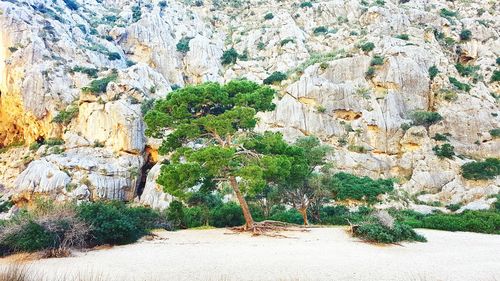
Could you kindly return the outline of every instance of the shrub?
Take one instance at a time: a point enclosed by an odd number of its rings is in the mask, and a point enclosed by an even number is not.
[[[370,42],[366,42],[362,44],[359,47],[362,51],[367,52],[368,52],[372,51],[375,47],[374,43]]]
[[[296,41],[292,38],[287,38],[280,41],[280,46],[282,47],[287,44],[289,43],[293,43]]]
[[[461,76],[465,76],[463,77],[470,76],[470,77],[474,76],[479,69],[479,66],[465,66],[459,63],[458,63],[454,65],[456,66],[455,67]]]
[[[300,8],[305,8],[307,7],[312,8],[312,3],[308,1],[304,2],[303,1],[300,5]]]
[[[434,140],[439,141],[447,141],[449,140],[447,136],[444,134],[436,133],[434,137],[433,138]]]
[[[63,0],[67,7],[72,10],[78,10],[79,6],[74,0]]]
[[[94,68],[84,67],[78,66],[74,66],[71,71],[73,72],[77,72],[86,74],[89,78],[97,78],[98,76],[98,69]]]
[[[270,20],[274,18],[274,17],[273,13],[269,13],[271,12],[267,13],[264,17],[265,20]]]
[[[434,65],[430,67],[428,71],[429,73],[430,80],[432,80],[436,77],[439,72],[439,69]]]
[[[450,231],[463,231],[485,233],[496,234],[500,234],[500,213],[491,211],[464,211],[463,213],[457,214],[443,214],[441,213],[428,215],[424,215],[416,219],[411,219],[406,222],[413,227],[434,229]]]
[[[497,129],[493,129],[489,131],[490,135],[494,138],[496,138],[500,137],[500,128],[495,128]]]
[[[261,40],[259,43],[258,41],[257,48],[259,50],[264,50],[265,49],[265,45]]]
[[[374,56],[370,62],[370,65],[373,66],[379,65],[383,65],[384,61],[384,57],[382,57],[377,55],[375,56]]]
[[[460,204],[451,204],[444,206],[449,210],[454,212],[460,209],[463,206]]]
[[[463,83],[459,81],[455,78],[453,77],[449,77],[449,82],[456,88],[463,91],[468,92],[471,90],[471,86],[469,84]]]
[[[294,208],[289,209],[287,210],[285,206],[281,205],[276,205],[278,206],[273,206],[273,207],[270,212],[270,219],[273,220],[297,224],[302,224],[303,222],[303,218],[301,214]]]
[[[156,99],[147,99],[146,101],[145,99],[141,105],[141,113],[144,115],[154,106],[155,100]]]
[[[495,70],[493,73],[492,77],[491,78],[491,82],[496,82],[500,81],[500,72],[499,70]]]
[[[130,67],[135,65],[137,63],[131,60],[128,60],[127,58],[126,63],[127,67]]]
[[[158,4],[161,9],[162,7],[162,9],[167,7],[167,1],[159,1]]]
[[[368,79],[370,79],[374,77],[375,75],[375,68],[372,66],[371,65],[365,73],[365,77]]]
[[[397,35],[396,38],[407,41],[408,39],[409,41],[409,35],[407,34],[399,34],[401,35]]]
[[[229,202],[217,206],[210,211],[210,225],[217,227],[223,227],[232,226],[243,225],[245,221],[244,219],[242,210],[240,206],[234,202]]]
[[[444,8],[443,7],[440,11],[440,16],[447,18],[454,17],[458,16],[457,15],[457,12],[451,11]]]
[[[436,112],[422,111],[415,111],[410,114],[410,117],[412,121],[412,124],[416,126],[426,126],[426,127],[436,123],[441,120],[443,119],[441,115],[440,114]]]
[[[14,252],[33,252],[48,248],[52,246],[54,242],[54,236],[43,228],[44,227],[32,221],[28,221],[27,223],[21,225],[15,230],[9,233],[5,233],[5,229],[2,229],[2,235],[0,243],[0,247],[3,251],[2,255]]]
[[[380,211],[379,212],[371,215],[359,226],[353,229],[353,235],[360,238],[365,241],[383,243],[394,243],[402,241],[411,241],[426,242],[427,240],[422,236],[416,233],[409,225],[395,221],[386,211]]]
[[[471,31],[467,29],[463,29],[460,33],[459,36],[461,41],[469,41],[471,39],[472,33]]]
[[[160,216],[151,209],[143,207],[127,207],[123,202],[105,202],[85,203],[79,206],[77,210],[79,217],[89,225],[91,226],[91,242],[96,245],[105,244],[118,244],[118,245],[131,243],[136,241],[141,237],[148,233],[149,230],[157,226],[160,220]]]
[[[324,113],[326,112],[326,108],[325,107],[320,105],[321,106],[317,106],[316,109],[318,113]]]
[[[108,59],[112,61],[114,60],[118,60],[122,58],[121,57],[119,53],[115,52],[112,52],[108,53]]]
[[[472,180],[486,180],[493,179],[500,174],[500,160],[496,158],[488,158],[483,161],[477,161],[471,162],[464,164],[461,168],[462,176],[467,179]]]
[[[189,45],[189,43],[192,38],[193,37],[182,37],[176,45],[177,52],[178,51],[182,53],[186,53],[190,50]]]
[[[454,151],[454,147],[451,145],[447,143],[444,144],[440,146],[438,145],[433,147],[434,154],[441,158],[447,158],[452,159],[455,154]]]
[[[106,92],[107,85],[111,82],[116,80],[119,76],[115,73],[114,73],[104,78],[98,79],[92,81],[89,86],[82,88],[82,91],[85,93],[98,94]]]
[[[383,0],[375,0],[375,5],[383,7],[385,5],[385,1]]]
[[[324,26],[321,26],[314,28],[313,33],[315,35],[323,34],[328,32],[328,29]]]
[[[166,215],[168,220],[171,224],[171,226],[175,229],[183,228],[187,227],[186,222],[183,203],[179,201],[175,200],[170,203],[170,204],[166,212]]]
[[[132,8],[132,14],[133,22],[136,22],[140,20],[142,15],[141,9],[139,5],[134,5]]]
[[[222,56],[221,58],[221,62],[223,65],[227,65],[236,63],[238,57],[238,53],[237,52],[234,48],[230,48],[229,50],[224,51]]]
[[[267,85],[275,84],[275,83],[283,81],[283,80],[287,79],[287,75],[284,73],[277,71],[275,72],[274,72],[269,76],[263,80],[263,83]]]
[[[66,125],[70,123],[72,119],[78,115],[79,110],[78,106],[71,106],[64,110],[60,111],[52,120],[53,123],[61,124],[65,124]]]
[[[374,180],[368,177],[358,177],[351,174],[341,172],[332,176],[329,186],[330,189],[338,200],[343,200],[350,199],[366,201],[370,203],[376,202],[379,195],[393,190],[393,181],[389,179],[380,179]]]

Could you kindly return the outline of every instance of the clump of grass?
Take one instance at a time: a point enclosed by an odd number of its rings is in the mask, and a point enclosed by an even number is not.
[[[62,124],[66,125],[70,123],[72,119],[76,117],[78,114],[79,110],[78,106],[69,106],[68,108],[59,112],[52,120],[53,123]]]

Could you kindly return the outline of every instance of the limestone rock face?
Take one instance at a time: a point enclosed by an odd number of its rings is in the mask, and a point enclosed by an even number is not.
[[[231,79],[244,78],[260,83],[276,70],[287,74],[287,79],[271,86],[277,90],[276,111],[259,114],[258,131],[281,131],[289,142],[306,135],[316,135],[335,150],[329,158],[338,170],[371,177],[397,179],[399,191],[421,199],[410,204],[399,202],[386,203],[431,212],[437,200],[443,205],[460,203],[466,209],[485,209],[500,190],[499,178],[487,181],[472,181],[462,178],[460,167],[467,162],[500,156],[500,140],[491,130],[500,128],[499,105],[500,83],[492,79],[500,52],[498,5],[492,1],[473,0],[462,3],[447,1],[386,1],[382,6],[355,0],[314,1],[310,8],[293,1],[241,1],[240,6],[228,1],[204,1],[203,5],[189,5],[187,1],[77,1],[78,9],[71,10],[63,1],[18,0],[0,2],[0,184],[11,194],[49,193],[60,199],[75,198],[82,200],[106,199],[135,200],[155,208],[165,209],[173,198],[163,193],[156,182],[161,166],[157,163],[146,176],[143,164],[159,161],[157,151],[161,141],[145,137],[143,115],[154,99],[162,98],[175,88],[209,81],[226,82]],[[430,111],[439,113],[443,119],[433,124],[413,125],[411,117],[414,111]],[[434,146],[450,143],[456,155],[450,159],[435,156]],[[222,52],[233,47],[239,55],[235,64],[221,65]],[[444,17],[439,14],[442,8],[457,12],[458,17]],[[470,30],[472,37],[462,41],[459,35],[463,28]],[[439,71],[431,76],[430,67],[436,67]]]

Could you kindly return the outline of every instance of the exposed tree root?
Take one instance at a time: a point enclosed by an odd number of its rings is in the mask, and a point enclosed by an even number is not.
[[[252,228],[248,228],[244,225],[230,228],[229,229],[235,233],[250,232],[252,233],[252,236],[258,236],[262,235],[272,237],[291,238],[287,236],[280,233],[286,231],[298,231],[305,232],[310,231],[307,226],[300,225],[269,220],[260,222],[255,222]]]

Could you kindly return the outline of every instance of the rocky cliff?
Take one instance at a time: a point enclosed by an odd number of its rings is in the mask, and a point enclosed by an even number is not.
[[[399,192],[387,199],[387,204],[404,206],[427,212],[435,208],[429,205],[462,203],[465,208],[477,209],[486,208],[496,199],[490,197],[500,192],[500,179],[473,181],[464,179],[460,173],[460,166],[469,161],[500,156],[499,118],[500,5],[495,1],[384,0],[274,1],[207,0],[203,1],[65,0],[0,0],[0,184],[3,193],[18,202],[29,200],[37,193],[49,193],[59,198],[135,200],[154,207],[163,208],[168,205],[169,198],[154,181],[159,172],[158,140],[145,138],[142,115],[152,101],[183,85],[210,81],[225,82],[239,77],[261,82],[275,72],[285,73],[287,78],[273,85],[279,93],[276,111],[260,115],[259,130],[281,131],[289,141],[305,135],[316,135],[335,148],[330,158],[337,169],[377,178],[396,178]],[[437,112],[441,118],[433,123],[419,123],[411,119],[415,112]],[[438,157],[433,149],[446,143],[453,145],[455,157]],[[232,48],[238,54],[230,64],[221,64],[222,53]]]

